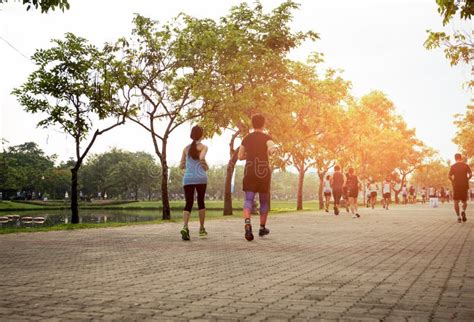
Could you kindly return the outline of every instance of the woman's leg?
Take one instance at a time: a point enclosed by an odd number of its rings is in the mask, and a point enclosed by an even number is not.
[[[349,197],[348,200],[350,210],[352,214],[355,214],[354,203],[354,199],[353,197]]]
[[[196,185],[197,194],[197,198],[199,214],[200,228],[203,229],[204,227],[205,216],[206,212],[205,205],[205,194],[207,186],[206,184],[198,184],[200,185]]]
[[[194,201],[194,195],[195,185],[186,185],[185,187],[184,185],[185,199],[185,206],[183,212],[183,217],[184,227],[188,228],[188,224],[190,216]]]
[[[327,212],[329,207],[330,201],[330,195],[326,195],[325,198],[325,209]]]

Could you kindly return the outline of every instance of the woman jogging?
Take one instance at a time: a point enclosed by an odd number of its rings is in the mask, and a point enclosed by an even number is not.
[[[334,172],[332,177],[331,180],[331,187],[333,196],[334,204],[334,213],[335,215],[339,215],[339,208],[340,202],[343,192],[343,186],[344,188],[346,182],[346,178],[342,172],[340,167],[341,166],[337,165],[334,168]]]
[[[184,225],[181,231],[182,240],[190,240],[188,224],[194,201],[195,192],[197,192],[197,199],[200,225],[199,234],[201,236],[206,236],[207,233],[204,227],[205,216],[206,212],[204,199],[207,185],[207,176],[206,172],[208,168],[205,158],[208,148],[200,142],[203,136],[203,129],[198,126],[194,126],[191,131],[191,135],[192,143],[184,148],[180,164],[180,168],[185,170],[183,178],[183,185],[186,203],[183,212],[183,219]]]
[[[329,175],[327,175],[325,180],[324,181],[323,186],[323,190],[325,201],[325,211],[328,212],[329,212],[329,208],[332,191],[331,186],[331,176]]]
[[[374,208],[376,203],[378,187],[378,186],[373,179],[371,181],[368,187],[370,195],[370,204],[373,210]]]
[[[356,176],[353,168],[349,168],[346,185],[347,187],[347,193],[349,204],[350,210],[353,215],[353,218],[360,218],[360,215],[358,213],[358,205],[357,203],[359,190],[360,188],[360,183],[358,177]]]

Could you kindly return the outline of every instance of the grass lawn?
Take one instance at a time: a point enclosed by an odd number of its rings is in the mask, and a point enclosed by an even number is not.
[[[74,224],[62,224],[44,227],[6,227],[0,229],[0,234],[21,233],[44,232],[53,231],[82,229],[101,228],[121,227],[126,226],[141,225],[160,224],[170,222],[181,222],[182,218],[182,212],[177,210],[172,210],[171,220],[164,220],[158,219],[150,221],[124,222],[89,223]],[[241,215],[239,211],[234,212],[234,216],[228,216],[224,217],[222,214],[222,210],[208,210],[206,214],[206,220],[229,219],[237,220],[241,219]],[[198,211],[193,211],[191,215],[190,221],[198,221]],[[289,212],[280,209],[271,213],[272,216],[287,213]],[[146,211],[133,210],[133,213],[139,215],[146,215]]]
[[[162,209],[161,201],[149,201],[127,202],[121,202],[113,201],[109,202],[97,201],[99,202],[85,203],[80,203],[80,209],[118,209],[122,210],[157,209]],[[64,209],[70,207],[67,202],[54,200],[45,202],[40,201],[24,202],[2,201],[0,203],[0,211],[41,210]],[[271,202],[272,211],[276,212],[285,211],[292,211],[296,209],[296,201],[279,201],[275,200]],[[210,210],[223,210],[223,200],[208,200],[206,203],[206,208]],[[318,209],[318,202],[315,200],[304,202],[304,210],[314,210]],[[171,209],[180,210],[184,207],[184,201],[170,201]],[[235,210],[242,210],[243,200],[234,200],[233,205]]]

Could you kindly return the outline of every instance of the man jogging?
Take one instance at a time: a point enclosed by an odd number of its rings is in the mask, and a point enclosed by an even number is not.
[[[339,215],[339,206],[343,191],[343,187],[345,186],[346,180],[345,176],[342,174],[341,169],[339,165],[334,166],[334,173],[331,179],[331,186],[333,195],[334,203],[334,213],[335,215]]]
[[[243,213],[245,221],[245,239],[251,242],[254,238],[252,231],[251,220],[251,211],[256,194],[259,193],[260,213],[260,223],[259,236],[264,236],[270,233],[269,229],[265,227],[269,211],[271,172],[269,161],[269,155],[276,151],[276,147],[270,136],[264,133],[265,119],[263,115],[259,114],[254,114],[251,120],[254,131],[246,136],[243,140],[239,149],[238,154],[239,160],[246,160],[243,182],[243,190],[245,193],[245,199]]]
[[[457,153],[455,156],[455,163],[451,167],[448,176],[449,180],[452,182],[453,190],[454,209],[458,218],[458,223],[464,222],[467,220],[466,216],[467,202],[469,186],[469,181],[472,177],[472,172],[469,166],[464,162],[461,154]],[[462,202],[462,211],[460,214],[459,202]]]

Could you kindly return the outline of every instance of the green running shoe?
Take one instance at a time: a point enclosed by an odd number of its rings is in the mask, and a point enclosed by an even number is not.
[[[208,235],[208,234],[204,227],[202,228],[200,228],[199,232],[199,236],[202,237],[204,237]]]
[[[188,241],[190,240],[189,229],[187,227],[183,227],[181,231],[181,235],[183,240]]]

